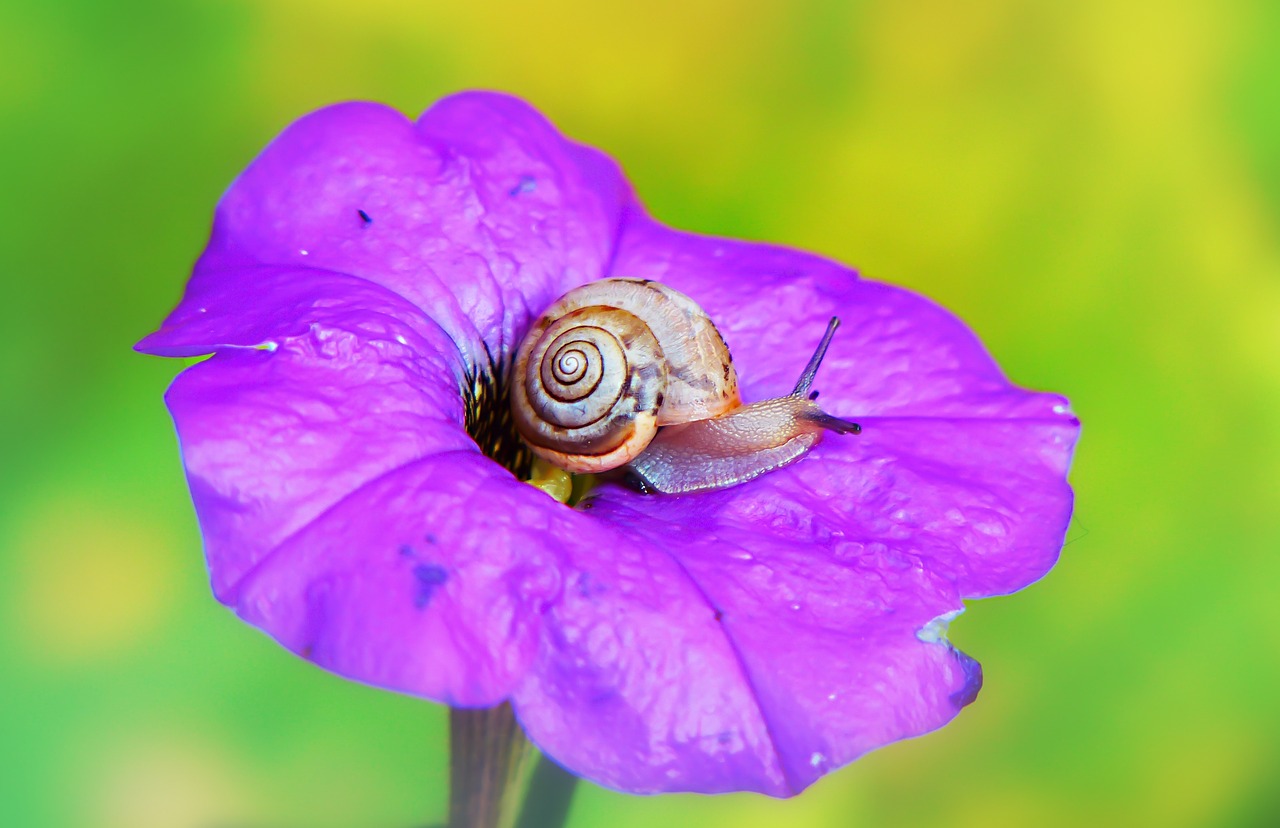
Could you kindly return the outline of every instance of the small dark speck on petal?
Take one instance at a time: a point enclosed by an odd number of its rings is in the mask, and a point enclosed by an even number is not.
[[[437,543],[437,539],[435,535],[431,533],[427,533],[424,538],[426,542],[433,545]]]
[[[358,209],[357,212],[362,221],[367,225],[372,223],[372,218],[362,209]]]
[[[449,573],[442,567],[435,564],[419,564],[412,569],[417,585],[415,596],[415,606],[420,609],[426,607],[430,602],[436,589],[447,581]]]
[[[817,399],[819,395],[819,391],[815,390],[808,395],[808,400],[812,401]]]
[[[517,185],[509,191],[509,195],[513,197],[533,192],[536,190],[537,183],[535,178],[531,176],[526,175],[521,177]]]
[[[716,609],[714,613],[714,620],[718,622],[722,621],[724,617],[723,611]]]
[[[606,591],[607,587],[597,579],[587,572],[580,573],[575,582],[578,594],[584,598],[591,598]]]
[[[399,551],[400,554],[407,557],[412,557],[415,555],[415,551],[412,546],[405,544],[400,546]]]

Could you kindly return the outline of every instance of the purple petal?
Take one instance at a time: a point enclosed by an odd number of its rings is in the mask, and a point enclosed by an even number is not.
[[[742,486],[693,496],[648,498],[613,486],[601,490],[600,500],[621,503],[655,521],[668,521],[698,528],[726,521],[785,539],[799,537],[836,555],[854,555],[891,546],[954,583],[961,597],[978,598],[1015,592],[1043,576],[1056,561],[1071,512],[1072,494],[1064,474],[1079,427],[1070,422],[931,418],[875,418],[864,420],[862,435],[827,435],[804,460]]]
[[[517,330],[571,286],[599,277],[607,266],[618,219],[631,194],[613,164],[597,151],[566,141],[537,112],[513,97],[475,93],[449,97],[427,111],[415,125],[390,108],[370,103],[352,103],[325,108],[292,124],[239,177],[220,203],[210,244],[199,263],[193,286],[204,281],[228,281],[252,296],[253,284],[244,277],[244,266],[263,264],[326,269],[367,279],[427,310],[474,363],[482,361],[481,341],[495,354],[512,348]]]
[[[826,516],[822,523],[849,543],[868,544],[909,539],[929,568],[954,580],[964,598],[1014,592],[1042,576],[1055,563],[1071,512],[1072,495],[1065,478],[1080,425],[1061,396],[1024,390],[1009,383],[973,334],[951,314],[909,291],[857,278],[852,271],[809,254],[776,247],[684,234],[635,217],[624,235],[616,271],[663,280],[696,298],[711,313],[729,342],[747,401],[788,394],[831,315],[842,322],[816,380],[824,410],[862,423],[862,435],[827,435],[807,459],[744,486],[690,498],[636,499],[634,507],[658,519],[680,519],[695,527],[730,508],[742,520],[784,525]]]
[[[139,347],[166,353],[219,352],[180,374],[166,396],[178,429],[189,481],[202,526],[215,592],[226,602],[239,579],[274,547],[362,484],[409,462],[439,451],[479,451],[462,428],[461,363],[455,348],[414,309],[382,289],[356,278],[302,271],[256,269],[256,300],[243,315],[236,314],[236,292],[195,291],[198,307],[185,306],[174,316],[193,315],[148,337]]]
[[[401,467],[360,487],[284,542],[239,582],[231,599],[245,619],[323,667],[361,681],[462,706],[489,706],[505,700],[526,674],[537,651],[541,614],[559,596],[561,565],[557,539],[567,533],[574,514],[472,450],[438,454]]]
[[[542,649],[527,680],[514,697],[517,714],[533,742],[564,766],[598,783],[630,792],[754,790],[784,796],[790,790],[775,753],[773,739],[732,642],[727,639],[710,603],[682,567],[683,543],[679,555],[668,553],[673,537],[662,538],[659,546],[648,536],[612,529],[613,515],[593,515],[580,543],[566,544],[567,564],[562,598],[544,618]]]
[[[825,773],[880,745],[941,726],[971,699],[981,678],[972,662],[943,643],[918,637],[943,609],[959,608],[953,586],[890,554],[836,557],[805,542],[789,542],[729,518],[696,529],[678,519],[662,521],[599,498],[593,516],[624,529],[626,542],[575,556],[563,599],[547,617],[542,652],[530,680],[514,697],[521,720],[533,740],[559,761],[602,784],[633,792],[754,790],[778,796],[795,794]]]
[[[592,518],[623,528],[631,554],[613,550],[607,569],[588,559],[573,562],[588,588],[567,596],[547,618],[546,640],[534,680],[516,696],[521,719],[536,742],[558,759],[603,784],[632,791],[750,789],[780,795],[795,794],[823,774],[876,747],[940,727],[975,697],[982,680],[977,663],[945,642],[945,620],[962,610],[961,598],[1012,591],[1042,576],[1056,559],[1072,502],[1063,467],[1077,429],[1067,422],[876,418],[859,438],[828,437],[806,460],[744,486],[687,497],[647,497],[606,485],[590,501]],[[734,694],[716,683],[735,673],[740,692]]]
[[[486,458],[463,429],[461,357],[451,342],[406,301],[364,280],[326,272],[247,267],[241,275],[255,285],[255,301],[240,312],[238,286],[213,280],[195,286],[164,328],[139,345],[145,350],[178,354],[218,351],[212,358],[181,373],[168,393],[218,598],[293,650],[336,672],[367,682],[463,705],[495,704],[507,696],[532,659],[539,608],[557,592],[558,570],[536,528],[563,510]],[[477,503],[492,509],[497,518],[475,518]],[[513,526],[521,541],[505,544],[500,537]]]
[[[1063,397],[1030,392],[1010,385],[973,333],[946,310],[903,289],[859,279],[853,270],[814,255],[779,247],[676,232],[634,212],[625,226],[611,275],[657,279],[691,296],[710,314],[731,348],[746,401],[789,394],[832,315],[842,320],[815,383],[827,411],[856,418],[874,415],[976,417],[1053,417],[1069,421]]]

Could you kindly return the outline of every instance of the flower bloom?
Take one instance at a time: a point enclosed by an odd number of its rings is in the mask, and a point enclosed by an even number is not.
[[[1065,475],[1079,426],[1062,397],[1018,389],[1005,379],[970,330],[929,301],[804,252],[678,232],[651,220],[608,157],[567,140],[522,101],[470,92],[439,101],[415,123],[381,105],[354,102],[323,109],[289,126],[237,180],[218,206],[212,234],[178,307],[138,350],[165,356],[213,355],[179,374],[168,393],[217,597],[286,647],[329,670],[360,681],[458,706],[490,706],[509,699],[532,742],[563,766],[608,787],[634,792],[752,790],[785,797],[877,746],[939,728],[974,698],[982,681],[979,664],[948,644],[945,623],[963,609],[962,599],[1010,593],[1042,577],[1056,561],[1072,505]],[[519,455],[503,395],[511,356],[532,320],[567,289],[609,275],[659,280],[690,296],[708,312],[733,350],[745,401],[787,394],[830,316],[843,322],[818,376],[824,409],[862,423],[860,437],[829,435],[801,462],[735,488],[683,496],[647,496],[607,483],[573,509],[522,482],[501,463]]]

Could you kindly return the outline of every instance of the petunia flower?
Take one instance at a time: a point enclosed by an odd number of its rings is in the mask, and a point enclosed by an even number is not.
[[[353,103],[325,108],[289,126],[235,182],[218,206],[212,234],[179,306],[137,349],[173,358],[213,354],[179,374],[168,394],[217,598],[293,652],[348,678],[464,708],[510,703],[532,742],[571,772],[624,792],[749,790],[788,797],[875,747],[938,728],[974,699],[982,682],[979,664],[950,645],[945,630],[967,599],[1011,593],[1042,577],[1056,561],[1072,506],[1066,473],[1079,426],[1063,398],[1010,385],[970,330],[930,301],[805,252],[674,231],[649,217],[610,158],[564,138],[529,106],[508,96],[469,92],[441,100],[413,123],[384,105]],[[655,279],[689,295],[707,311],[732,347],[745,401],[787,393],[831,316],[843,321],[819,375],[823,407],[863,424],[860,437],[828,436],[800,462],[734,488],[682,496],[646,495],[606,482],[572,508],[523,482],[527,469],[505,405],[510,358],[531,321],[568,288],[611,275]]]

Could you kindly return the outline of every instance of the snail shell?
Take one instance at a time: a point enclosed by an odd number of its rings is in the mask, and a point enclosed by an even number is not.
[[[669,492],[697,491],[735,485],[799,459],[817,442],[823,431],[857,432],[858,425],[825,414],[805,396],[836,325],[835,319],[792,394],[743,407],[729,349],[709,318],[688,296],[650,280],[605,279],[573,289],[544,312],[522,342],[515,359],[512,404],[515,426],[535,454],[552,464],[574,473],[598,473],[627,465],[629,480],[643,490]]]
[[[516,354],[512,398],[516,429],[539,457],[574,473],[596,473],[624,465],[646,447],[661,426],[716,417],[740,405],[736,378],[728,348],[710,320],[690,298],[657,282],[631,279],[609,279],[589,283],[567,293],[537,319]]]

